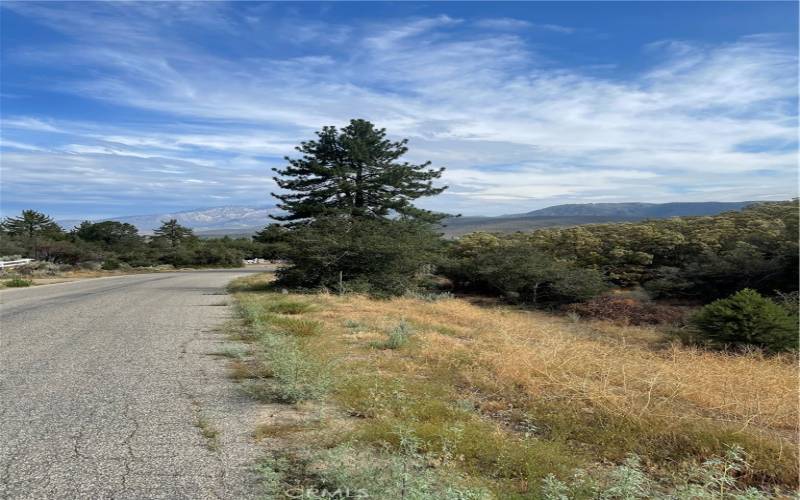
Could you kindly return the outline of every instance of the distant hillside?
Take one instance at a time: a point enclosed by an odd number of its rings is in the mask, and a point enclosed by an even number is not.
[[[445,219],[443,231],[446,236],[451,237],[475,231],[498,232],[528,231],[546,227],[564,227],[589,224],[630,221],[677,216],[715,215],[725,211],[740,210],[753,202],[732,202],[668,203],[661,204],[645,203],[598,203],[557,205],[525,213],[499,216],[469,216]],[[180,223],[195,230],[202,237],[249,236],[273,221],[268,216],[279,212],[276,207],[257,207],[227,206],[206,209],[145,215],[127,216],[105,219],[134,224],[142,234],[150,234],[165,220],[175,218]],[[79,224],[81,220],[64,220],[58,222],[68,230]]]
[[[506,232],[527,231],[547,227],[567,227],[586,224],[633,221],[680,216],[693,216],[714,215],[727,211],[739,210],[755,202],[745,201],[743,202],[697,202],[656,204],[652,203],[597,203],[557,205],[521,214],[512,214],[494,217],[470,217],[450,218],[445,220],[443,231],[446,236],[452,237],[476,231],[508,233]]]
[[[727,211],[739,210],[755,202],[749,201],[741,202],[687,202],[665,203],[658,204],[654,203],[595,203],[558,205],[522,214],[513,214],[506,217],[553,216],[592,216],[615,217],[656,218],[679,216],[691,216],[714,215]]]
[[[642,220],[644,217],[585,216],[535,216],[516,215],[512,216],[447,218],[443,223],[443,233],[450,238],[477,231],[507,233],[521,231],[530,231],[536,229],[550,227],[567,227],[579,225]]]
[[[131,224],[137,227],[142,234],[150,234],[166,220],[175,218],[181,224],[194,229],[197,233],[211,232],[221,236],[227,234],[249,234],[254,230],[262,228],[270,222],[269,215],[279,212],[276,207],[256,207],[226,206],[204,209],[167,213],[116,217],[102,220],[111,220]],[[65,220],[58,223],[68,229],[80,224],[81,220]]]

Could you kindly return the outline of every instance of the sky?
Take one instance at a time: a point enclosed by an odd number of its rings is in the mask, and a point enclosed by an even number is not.
[[[343,126],[352,118],[369,119],[394,138],[409,138],[408,160],[446,168],[441,184],[450,186],[444,195],[419,201],[422,207],[467,215],[517,213],[562,203],[772,200],[797,197],[798,111],[798,4],[794,2],[465,2],[305,3],[5,2],[0,3],[0,182],[0,211],[5,217],[30,207],[60,218],[98,218],[223,206],[269,206],[275,204],[272,167],[282,167],[296,145],[325,125]]]

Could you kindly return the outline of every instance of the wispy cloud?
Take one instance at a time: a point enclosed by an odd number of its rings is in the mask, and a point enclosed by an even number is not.
[[[777,35],[762,34],[719,45],[667,39],[642,47],[651,63],[636,74],[598,76],[574,67],[558,66],[542,48],[534,48],[521,33],[527,29],[572,34],[573,28],[508,18],[488,18],[468,21],[443,15],[344,25],[294,19],[298,41],[305,45],[303,53],[275,55],[259,49],[236,54],[213,51],[185,34],[194,28],[210,30],[245,47],[262,47],[271,27],[280,33],[281,24],[264,26],[264,12],[233,12],[222,4],[200,3],[171,8],[158,4],[115,5],[14,4],[10,7],[66,34],[68,42],[10,52],[13,63],[72,68],[56,84],[65,93],[169,117],[154,126],[133,123],[69,122],[40,115],[4,117],[4,148],[29,144],[3,156],[8,193],[25,192],[48,196],[111,196],[111,187],[121,183],[139,184],[129,196],[182,197],[187,205],[203,206],[210,195],[245,203],[266,199],[269,169],[323,124],[343,124],[351,117],[367,117],[397,136],[411,137],[411,158],[446,165],[450,194],[430,203],[469,212],[526,210],[543,201],[608,200],[742,199],[785,195],[787,185],[796,185],[796,140],[797,57]],[[76,168],[100,169],[88,188],[74,177]],[[47,148],[67,155],[37,151],[36,133],[62,134],[62,139],[46,138]],[[162,176],[165,165],[180,165],[181,174]],[[34,182],[53,177],[44,193]],[[179,23],[184,30],[168,30]]]
[[[529,21],[505,17],[503,18],[486,18],[475,21],[475,26],[482,28],[494,30],[507,30],[511,31],[520,30],[537,30],[548,31],[563,34],[571,34],[575,32],[575,28],[554,24],[546,24],[534,23]]]

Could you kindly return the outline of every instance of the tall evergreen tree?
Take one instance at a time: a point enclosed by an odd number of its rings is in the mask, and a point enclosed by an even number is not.
[[[31,238],[36,236],[60,234],[62,231],[61,227],[50,217],[34,210],[23,210],[21,217],[8,217],[2,223],[2,227],[4,231],[13,236]]]
[[[57,237],[63,235],[63,230],[54,220],[45,214],[32,210],[23,210],[21,217],[9,217],[3,220],[0,224],[0,228],[5,233],[24,241],[29,247],[31,258],[38,258],[38,243],[42,238]]]
[[[175,248],[179,246],[185,241],[192,241],[196,238],[193,232],[190,228],[180,225],[175,218],[167,221],[163,221],[161,226],[154,231],[155,239],[167,241],[172,248]]]
[[[386,129],[378,129],[369,121],[354,118],[349,125],[340,130],[333,126],[327,126],[317,133],[318,139],[304,142],[296,148],[302,155],[300,159],[285,158],[290,164],[283,169],[274,169],[279,176],[274,181],[288,193],[272,195],[281,201],[280,208],[286,211],[287,215],[273,216],[276,220],[287,221],[292,225],[302,224],[327,215],[374,218],[387,218],[397,214],[403,218],[435,223],[446,215],[416,208],[412,203],[417,198],[440,194],[446,187],[433,187],[432,182],[440,177],[444,169],[429,169],[430,161],[417,165],[399,161],[407,151],[407,139],[392,141],[386,139]]]
[[[132,224],[113,221],[106,221],[95,223],[89,221],[85,221],[75,228],[74,234],[83,241],[99,243],[107,249],[124,250],[128,248],[134,247],[141,243],[141,238],[138,233],[138,229]]]

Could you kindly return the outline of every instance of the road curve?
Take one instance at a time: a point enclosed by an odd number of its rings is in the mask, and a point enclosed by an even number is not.
[[[213,329],[231,315],[223,287],[233,278],[257,271],[241,269],[122,276],[0,292],[0,498],[62,499],[79,498],[147,499],[154,498],[254,498],[260,496],[252,463],[259,457],[251,436],[258,408],[238,393],[225,375],[225,361],[209,354],[219,351],[224,339]],[[216,443],[203,435],[202,428],[220,431]]]

